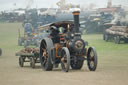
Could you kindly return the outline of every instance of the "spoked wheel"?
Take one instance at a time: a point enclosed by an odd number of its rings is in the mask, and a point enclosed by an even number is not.
[[[70,68],[70,54],[68,48],[64,47],[63,46],[61,53],[61,65],[62,69],[64,72],[68,72]]]
[[[88,50],[87,59],[87,64],[90,71],[95,71],[97,67],[97,56],[96,49],[94,47],[90,47]]]
[[[52,70],[53,66],[52,61],[50,48],[54,47],[53,46],[53,43],[51,39],[49,38],[44,38],[46,39],[42,40],[40,47],[40,59],[41,65],[44,70],[48,71]]]
[[[35,60],[32,56],[30,59],[30,67],[35,68]]]
[[[24,65],[24,58],[20,56],[19,59],[19,63],[20,67],[23,67]]]
[[[78,70],[82,68],[83,65],[83,61],[81,60],[76,60],[78,61],[73,60],[72,62],[71,60],[71,65],[72,69]]]

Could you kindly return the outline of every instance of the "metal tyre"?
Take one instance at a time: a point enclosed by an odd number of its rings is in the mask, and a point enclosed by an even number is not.
[[[96,49],[94,47],[90,47],[88,50],[87,57],[87,64],[90,71],[95,71],[97,67],[97,56]]]
[[[70,54],[68,48],[64,47],[63,47],[61,51],[61,65],[62,69],[64,72],[68,72],[70,68]]]
[[[35,68],[35,60],[32,56],[30,59],[30,67]]]
[[[51,39],[50,38],[46,38],[42,40],[40,47],[40,60],[42,68],[43,69],[46,71],[49,71],[53,69],[53,65],[51,59],[52,55],[51,57],[51,52],[50,48],[54,47],[53,46],[53,43]]]
[[[20,56],[19,59],[19,66],[22,67],[24,66],[24,58]]]

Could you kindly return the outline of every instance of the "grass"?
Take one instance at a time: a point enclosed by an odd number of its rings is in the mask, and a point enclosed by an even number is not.
[[[86,42],[87,40],[89,44],[88,48],[89,46],[93,46],[97,49],[98,57],[99,65],[128,65],[128,61],[127,63],[128,57],[128,44],[116,44],[113,42],[105,42],[102,38],[102,34],[93,34],[89,35],[83,35],[82,37]],[[15,51],[16,52],[20,50],[23,49],[23,46],[21,47],[17,45],[18,34],[18,30],[19,28],[23,29],[21,23],[0,23],[0,48],[2,48],[4,52],[3,56],[4,55],[8,56],[11,55],[15,55]]]
[[[0,23],[0,49],[1,47],[3,51],[3,55],[10,56],[8,55],[13,55],[14,57],[14,53],[19,50],[23,48],[24,47],[20,47],[17,45],[18,33],[18,28],[22,28],[21,25],[22,27],[21,23]]]
[[[94,46],[97,50],[97,51],[99,58],[99,63],[103,63],[117,65],[128,65],[128,61],[127,63],[128,57],[128,44],[116,44],[113,42],[105,42],[103,39],[103,38],[102,34],[93,34],[91,35],[85,35],[84,34],[83,39],[88,41],[89,45],[90,46]]]

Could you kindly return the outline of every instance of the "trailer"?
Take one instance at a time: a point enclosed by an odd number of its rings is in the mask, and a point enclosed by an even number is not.
[[[39,48],[26,48],[16,53],[16,56],[19,56],[19,66],[22,67],[23,67],[25,62],[30,62],[30,67],[35,68],[35,64],[38,63],[40,63],[39,56]]]
[[[106,29],[103,35],[103,38],[105,41],[114,40],[116,44],[120,44],[122,40],[124,43],[128,43],[128,27],[126,26],[113,26],[108,29]]]

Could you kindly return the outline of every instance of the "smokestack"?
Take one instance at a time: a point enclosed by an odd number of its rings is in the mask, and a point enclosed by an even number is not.
[[[79,33],[79,19],[80,9],[79,8],[75,8],[72,10],[72,14],[74,15],[74,27],[75,29],[74,28],[75,33]]]
[[[108,0],[107,8],[111,8],[112,6],[112,0]]]

